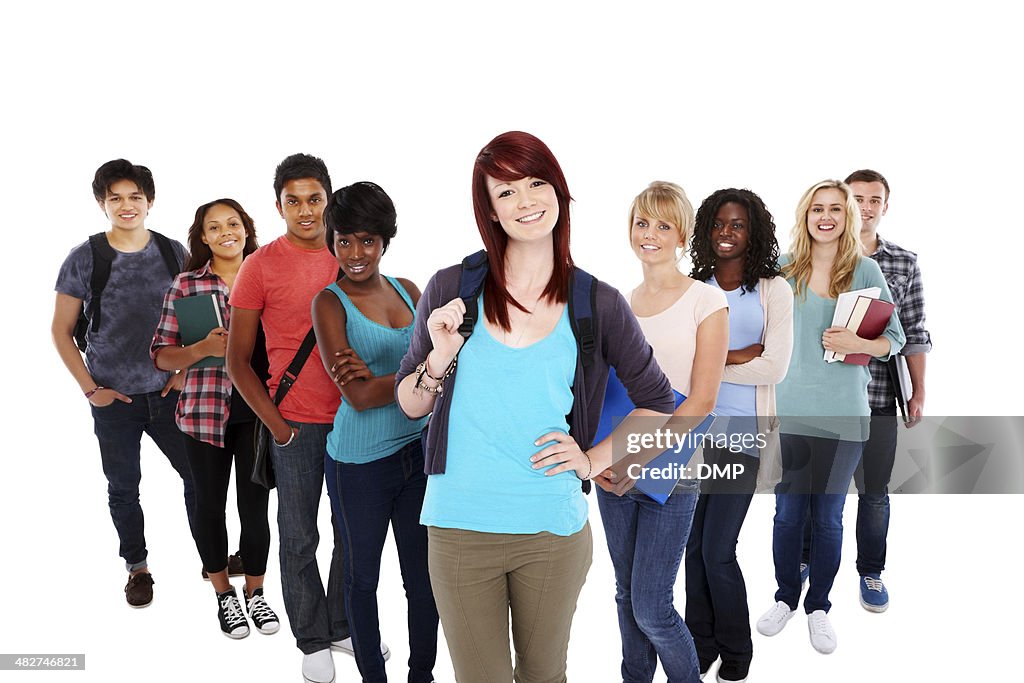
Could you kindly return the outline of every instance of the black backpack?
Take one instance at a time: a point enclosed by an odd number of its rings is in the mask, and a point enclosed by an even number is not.
[[[102,293],[109,279],[113,262],[116,256],[115,250],[110,246],[105,233],[101,232],[88,237],[93,263],[90,285],[91,297],[89,305],[81,311],[74,330],[74,337],[77,347],[84,353],[87,349],[86,331],[97,332],[101,322],[101,307]],[[181,266],[178,261],[170,240],[165,236],[155,231],[150,230],[151,235],[156,241],[168,271],[172,278],[181,272]]]
[[[569,309],[570,322],[584,368],[589,367],[593,362],[595,347],[595,330],[594,317],[596,290],[596,281],[593,276],[579,268],[574,268],[570,282]],[[459,294],[466,306],[466,312],[458,332],[467,340],[472,334],[477,318],[477,301],[481,292],[488,270],[487,254],[485,250],[481,250],[463,259],[459,290]]]

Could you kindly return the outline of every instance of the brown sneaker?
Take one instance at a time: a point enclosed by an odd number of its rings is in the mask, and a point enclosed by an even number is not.
[[[243,576],[245,572],[240,552],[237,552],[229,556],[227,566],[229,577]],[[202,576],[203,580],[210,580],[207,572],[204,567],[202,570]]]
[[[153,599],[153,587],[154,581],[150,573],[146,572],[141,572],[134,575],[130,576],[124,590],[127,603],[134,608],[143,608],[149,606]]]

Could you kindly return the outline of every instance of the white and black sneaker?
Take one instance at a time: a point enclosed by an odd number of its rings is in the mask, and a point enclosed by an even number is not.
[[[243,587],[243,594],[245,598],[246,606],[246,610],[256,629],[261,633],[269,635],[277,632],[280,627],[280,622],[276,614],[267,604],[264,598],[262,587],[254,589],[251,597]]]
[[[217,594],[218,606],[218,615],[222,632],[228,637],[234,639],[239,639],[247,637],[250,631],[248,624],[237,597],[235,589],[233,587],[228,590]]]

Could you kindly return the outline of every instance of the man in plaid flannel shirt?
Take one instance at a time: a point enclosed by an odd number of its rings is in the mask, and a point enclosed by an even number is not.
[[[864,449],[862,464],[857,473],[859,497],[856,533],[858,550],[857,569],[860,576],[861,603],[868,611],[881,612],[888,608],[888,593],[879,576],[884,568],[890,509],[887,489],[894,463],[897,439],[896,399],[887,364],[873,357],[869,365],[871,380],[868,389],[872,417],[871,435]],[[931,347],[931,338],[925,326],[924,296],[916,254],[878,236],[876,227],[888,209],[889,187],[887,180],[875,171],[864,169],[850,174],[846,179],[860,208],[862,220],[861,239],[863,253],[877,262],[889,286],[907,341],[901,353],[905,356],[913,386],[913,394],[907,405],[908,428],[920,422],[925,400],[925,358]]]

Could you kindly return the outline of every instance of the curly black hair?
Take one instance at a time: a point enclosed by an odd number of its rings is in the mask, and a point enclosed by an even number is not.
[[[689,252],[693,265],[691,277],[704,282],[713,276],[717,259],[711,244],[711,231],[718,211],[725,204],[733,202],[745,207],[749,217],[749,243],[741,286],[745,291],[753,291],[759,279],[775,277],[781,273],[778,266],[779,248],[775,233],[775,224],[772,216],[759,196],[748,189],[727,188],[715,191],[703,201],[696,214],[695,228]]]

